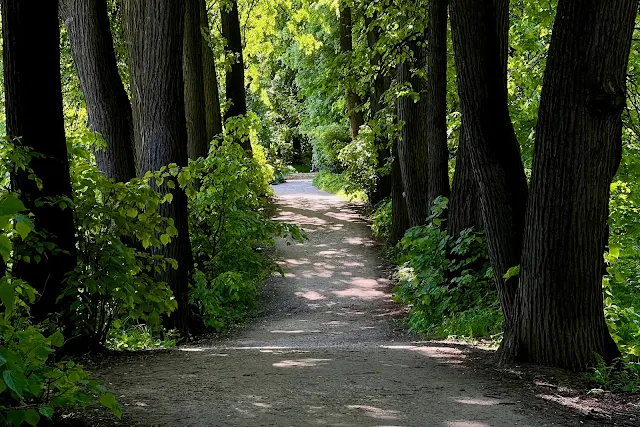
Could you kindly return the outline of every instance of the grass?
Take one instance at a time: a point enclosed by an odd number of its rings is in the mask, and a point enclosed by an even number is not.
[[[367,201],[367,197],[365,193],[361,191],[349,191],[349,183],[346,177],[341,174],[337,174],[325,171],[321,171],[314,179],[312,184],[319,189],[332,193],[345,200],[350,201],[356,201],[365,202]]]

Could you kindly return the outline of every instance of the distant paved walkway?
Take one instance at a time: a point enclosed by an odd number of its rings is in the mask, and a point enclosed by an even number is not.
[[[391,302],[391,284],[383,272],[377,249],[368,228],[353,206],[331,195],[314,189],[309,180],[289,182],[275,187],[281,219],[299,224],[307,230],[310,240],[303,244],[279,245],[281,263],[287,278],[273,278],[265,285],[266,314],[230,340],[184,347],[157,354],[130,358],[98,373],[116,391],[128,414],[127,425],[154,426],[268,426],[286,427],[329,426],[434,426],[455,427],[585,425],[553,414],[555,406],[535,413],[522,404],[519,397],[502,392],[499,384],[480,379],[464,365],[465,354],[459,348],[442,344],[406,342],[394,329],[393,315],[400,308]]]

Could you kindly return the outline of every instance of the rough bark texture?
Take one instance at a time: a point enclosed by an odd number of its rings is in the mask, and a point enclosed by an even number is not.
[[[372,90],[370,96],[370,120],[376,120],[376,114],[381,111],[384,107],[382,100],[383,95],[390,86],[391,81],[389,77],[383,74],[378,71],[374,80]],[[391,196],[391,189],[392,185],[391,172],[382,174],[378,173],[376,185],[369,196],[369,201],[372,206],[375,206],[383,200]],[[376,134],[375,143],[377,150],[377,169],[381,171],[387,164],[391,155],[389,147],[389,141]],[[375,25],[375,16],[371,18],[366,18],[366,24],[368,29],[367,38],[369,49],[374,50],[380,36],[380,28]],[[381,54],[375,51],[371,59],[371,64],[374,69],[377,69],[381,60]]]
[[[397,149],[397,143],[393,143],[392,152],[393,157],[391,174],[392,184],[391,194],[392,202],[392,226],[390,236],[390,244],[395,245],[401,240],[405,233],[410,227],[408,214],[405,200],[399,159]]]
[[[183,3],[170,0],[123,0],[124,23],[128,42],[132,91],[134,95],[133,102],[137,118],[137,130],[140,142],[138,171],[141,176],[147,171],[155,171],[170,163],[187,165],[187,135],[184,108],[184,86],[182,73],[184,9]],[[170,284],[178,304],[178,310],[171,315],[171,324],[184,334],[188,333],[188,289],[193,263],[188,229],[187,197],[181,189],[170,190],[165,184],[159,190],[163,192],[172,191],[173,203],[161,205],[161,214],[174,220],[179,235],[160,251],[164,256],[178,260],[178,270],[170,269],[160,278]]]
[[[205,0],[200,0],[200,11],[201,27],[204,38],[202,46],[203,52],[202,56],[204,83],[206,124],[207,141],[209,142],[222,133],[223,127],[220,104],[218,81],[214,53],[209,43],[210,31],[208,14]]]
[[[342,54],[348,54],[353,50],[352,33],[352,21],[351,8],[341,3],[339,20],[340,26],[340,44]],[[364,117],[362,111],[358,109],[361,105],[361,100],[357,93],[349,88],[346,95],[347,99],[347,106],[349,114],[351,139],[357,138],[360,128],[364,123]]]
[[[190,158],[195,160],[208,154],[210,141],[207,137],[207,129],[205,103],[203,55],[203,37],[201,29],[201,9],[200,0],[185,0],[184,54],[183,68],[184,82],[185,115],[186,119],[188,140],[188,154]]]
[[[404,96],[398,100],[398,120],[404,123],[398,145],[398,154],[409,221],[412,227],[426,223],[430,210],[430,202],[427,195],[428,181],[428,155],[429,143],[425,129],[425,119],[427,107],[425,89],[426,82],[420,77],[413,73],[412,69],[423,69],[426,64],[426,49],[414,41],[412,48],[414,55],[413,63],[409,60],[398,66],[397,73],[398,84],[410,83],[413,92],[418,93],[420,98],[417,102],[410,96]]]
[[[427,64],[428,68],[427,75],[427,89],[425,93],[426,112],[425,123],[426,121],[425,131],[428,144],[428,179],[427,194],[429,205],[438,197],[449,197],[450,193],[448,164],[449,156],[447,141],[447,125],[446,121],[447,111],[446,95],[447,87],[447,23],[448,15],[447,10],[448,0],[431,0],[429,6],[428,49]]]
[[[67,31],[82,90],[85,97],[89,122],[92,130],[100,133],[106,142],[106,149],[96,151],[96,159],[98,167],[107,177],[120,181],[127,181],[135,177],[135,161],[133,147],[133,121],[131,105],[118,71],[108,14],[106,0],[60,0],[60,12]]]
[[[464,129],[461,129],[460,134],[458,151],[456,157],[456,164],[449,203],[448,224],[448,231],[450,236],[457,238],[463,230],[474,227],[481,228],[482,224],[480,199],[478,186],[471,162],[468,144],[468,140],[464,133]]]
[[[506,56],[508,21],[508,0],[494,0],[494,4],[481,0],[451,0],[450,13],[459,92],[464,126],[469,138],[469,151],[481,198],[483,221],[487,236],[488,250],[504,315],[505,342],[509,340],[515,328],[515,301],[518,278],[506,280],[502,277],[510,268],[520,264],[524,218],[528,190],[518,145],[509,114],[506,83]]]
[[[19,173],[11,177],[13,188],[21,193],[20,197],[29,211],[33,213],[36,231],[46,233],[46,240],[55,244],[62,252],[50,253],[37,265],[20,262],[13,266],[16,275],[34,287],[41,295],[30,309],[35,321],[44,321],[49,313],[56,312],[56,300],[64,285],[65,274],[72,270],[76,265],[75,231],[71,208],[64,209],[46,204],[37,207],[36,202],[45,198],[72,198],[64,125],[60,70],[58,5],[54,2],[46,2],[36,5],[20,0],[1,0],[2,22],[6,127],[8,138],[16,138],[17,143],[45,156],[44,158],[36,158],[30,163],[35,174],[41,181],[43,186],[40,190],[35,182],[28,178],[28,173]]]
[[[237,0],[232,0],[231,10],[227,10],[224,6],[221,11],[222,33],[227,42],[227,53],[237,57],[226,74],[226,96],[231,101],[231,105],[229,109],[226,113],[225,118],[246,115],[247,111],[246,100],[246,95],[244,83],[244,63],[243,59],[241,33]],[[250,139],[246,138],[239,142],[247,152],[251,152]]]
[[[610,184],[619,165],[622,151],[621,133],[622,129],[621,114],[625,105],[625,79],[637,6],[637,0],[560,0],[548,57],[541,100],[532,178],[531,196],[527,213],[519,298],[521,305],[519,346],[513,347],[519,360],[577,370],[583,370],[594,363],[594,353],[611,357],[619,354],[611,340],[603,317],[602,268],[603,249],[606,244]]]

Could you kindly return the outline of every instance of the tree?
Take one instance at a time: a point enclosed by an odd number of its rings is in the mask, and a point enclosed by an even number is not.
[[[91,129],[101,134],[106,143],[106,149],[96,150],[96,161],[99,169],[108,177],[123,182],[134,178],[136,173],[133,146],[133,121],[131,105],[118,71],[108,14],[106,0],[60,0],[60,12],[68,34],[74,60],[86,102],[88,116]]]
[[[393,142],[392,153],[393,157],[391,174],[392,184],[391,192],[392,206],[392,226],[390,236],[390,244],[395,245],[401,240],[405,233],[410,227],[409,219],[404,195],[401,170],[400,169],[400,163],[397,150],[397,142]]]
[[[172,162],[184,167],[187,163],[187,136],[184,103],[184,87],[182,70],[184,19],[185,10],[182,3],[169,0],[123,0],[123,6],[125,30],[128,44],[133,101],[139,145],[138,168],[140,176],[149,171],[156,171]],[[167,271],[161,278],[170,284],[178,304],[178,310],[171,316],[172,325],[184,334],[188,333],[188,288],[193,266],[193,259],[189,237],[187,203],[186,195],[177,185],[171,190],[166,183],[158,189],[164,193],[171,192],[174,198],[171,203],[161,205],[161,214],[174,222],[179,234],[162,251],[162,255],[178,260],[178,268]]]
[[[185,87],[184,88],[185,112],[188,140],[188,154],[190,159],[197,159],[208,154],[210,141],[207,137],[207,130],[205,98],[203,56],[204,52],[201,15],[201,0],[185,0],[184,57],[183,70]]]
[[[240,116],[244,116],[247,112],[245,87],[244,82],[244,66],[241,33],[237,0],[231,0],[229,5],[221,5],[222,34],[227,43],[227,55],[232,56],[232,63],[226,74],[226,97],[231,101],[231,105],[226,113],[225,118]],[[247,138],[239,142],[248,153],[252,152],[249,139]]]
[[[204,38],[202,45],[202,59],[204,83],[205,108],[207,141],[210,142],[218,135],[222,134],[223,126],[221,113],[217,73],[214,53],[209,43],[210,35],[209,19],[205,0],[200,0],[200,10],[201,28]]]
[[[410,48],[413,55],[413,60],[407,59],[398,66],[397,73],[398,84],[409,84],[412,93],[401,97],[398,101],[398,120],[404,123],[398,145],[398,155],[409,222],[412,227],[426,223],[430,210],[430,203],[426,190],[428,186],[428,156],[429,142],[426,138],[425,119],[427,107],[426,96],[424,90],[425,82],[421,72],[426,64],[426,50],[424,46],[424,39],[421,35],[418,40],[410,41]]]
[[[508,270],[520,264],[524,218],[528,190],[520,153],[508,110],[506,75],[508,24],[508,0],[495,0],[491,2],[480,0],[450,0],[450,14],[463,126],[468,142],[469,154],[478,185],[482,208],[483,224],[486,231],[489,255],[504,315],[505,342],[509,340],[516,328],[516,304],[517,278],[503,279]]]
[[[447,89],[447,12],[448,0],[431,0],[429,4],[429,22],[427,32],[428,43],[427,60],[427,81],[424,101],[426,105],[425,124],[425,135],[428,145],[428,151],[427,162],[428,166],[427,199],[430,205],[438,196],[450,197],[448,165],[449,155],[447,144],[447,125],[446,121],[447,111],[446,93]]]
[[[464,129],[461,128],[458,148],[456,158],[456,163],[449,203],[449,207],[447,228],[449,235],[455,238],[459,237],[460,233],[466,229],[474,227],[479,228],[482,222],[481,217],[481,206],[478,191],[478,186],[471,161],[468,144],[468,137],[465,136]]]
[[[55,2],[46,2],[35,7],[30,3],[18,0],[1,0],[2,22],[4,77],[7,135],[18,144],[44,157],[34,157],[30,165],[34,173],[41,181],[41,187],[24,171],[12,175],[12,187],[17,191],[29,211],[34,214],[36,230],[48,241],[56,245],[56,250],[46,254],[36,266],[23,261],[13,266],[16,276],[26,281],[40,293],[38,300],[31,308],[31,313],[36,321],[41,321],[56,310],[56,301],[64,285],[65,275],[74,269],[76,263],[75,230],[71,206],[71,189],[63,115],[60,67],[58,7]],[[37,66],[33,65],[37,57]]]
[[[634,0],[559,0],[544,78],[531,183],[531,194],[527,212],[520,287],[518,297],[521,318],[517,343],[506,349],[519,360],[583,371],[594,363],[594,354],[599,354],[610,360],[619,353],[608,332],[603,313],[602,274],[602,256],[608,237],[608,208],[611,182],[619,166],[622,153],[622,129],[621,114],[626,104],[626,74],[638,2]]]
[[[341,2],[339,11],[340,37],[340,41],[341,53],[348,57],[353,50],[352,31],[352,17],[351,8],[345,4]],[[347,103],[347,107],[349,114],[351,139],[356,139],[358,135],[360,128],[364,123],[364,116],[360,109],[361,100],[358,94],[350,86],[346,93]]]

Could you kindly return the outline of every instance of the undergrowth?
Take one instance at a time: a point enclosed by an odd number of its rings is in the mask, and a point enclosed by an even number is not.
[[[348,189],[350,185],[347,179],[344,175],[324,171],[320,171],[313,180],[313,185],[319,189],[332,193],[345,200],[352,201],[359,201],[363,202],[367,200],[366,194],[364,192],[357,190],[351,193]]]

